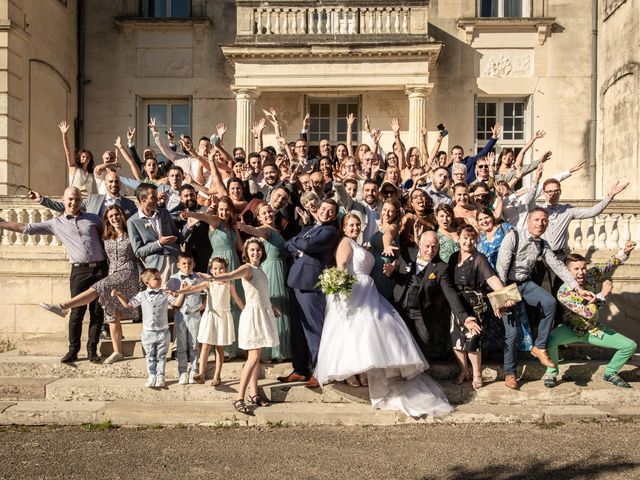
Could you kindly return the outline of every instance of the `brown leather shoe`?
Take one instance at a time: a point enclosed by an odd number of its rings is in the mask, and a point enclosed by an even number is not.
[[[293,372],[288,375],[276,377],[278,381],[283,383],[300,382],[305,382],[307,381],[307,377]]]
[[[556,366],[550,358],[546,350],[540,349],[534,346],[531,351],[531,355],[538,359],[542,365],[548,368],[555,368]]]
[[[505,380],[505,386],[511,389],[515,390],[519,390],[519,386],[515,375],[509,374],[511,375],[506,375]]]
[[[320,385],[316,377],[312,376],[306,384],[305,387],[311,389],[320,388]]]

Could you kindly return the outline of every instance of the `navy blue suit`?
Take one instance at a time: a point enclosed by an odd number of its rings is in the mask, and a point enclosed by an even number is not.
[[[289,272],[287,283],[294,291],[302,315],[292,315],[292,351],[294,372],[305,376],[309,373],[308,368],[310,363],[311,371],[315,370],[325,314],[325,296],[315,285],[322,270],[328,267],[335,266],[335,252],[339,239],[337,230],[333,224],[322,224],[305,228],[297,235],[285,243],[285,247],[293,256],[294,260]],[[304,345],[303,334],[306,339],[307,350]]]

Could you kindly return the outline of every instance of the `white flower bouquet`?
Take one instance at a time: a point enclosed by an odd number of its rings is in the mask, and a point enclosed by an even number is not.
[[[316,285],[325,295],[334,295],[336,300],[341,297],[346,299],[350,296],[352,288],[357,282],[357,277],[348,273],[347,271],[335,267],[331,267],[323,270]]]

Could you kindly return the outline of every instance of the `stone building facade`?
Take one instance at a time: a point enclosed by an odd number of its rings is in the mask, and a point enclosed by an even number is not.
[[[313,113],[312,143],[327,135],[334,143],[346,140],[345,113],[355,112],[359,123],[353,142],[368,142],[359,122],[368,114],[374,127],[384,130],[383,147],[391,147],[390,119],[399,116],[406,145],[416,145],[420,129],[427,128],[432,143],[438,123],[445,123],[451,135],[446,139],[471,151],[483,146],[490,124],[499,119],[506,126],[501,146],[521,147],[537,129],[547,130],[547,137],[536,145],[535,157],[548,148],[555,153],[547,174],[590,156],[592,31],[591,2],[584,0],[445,0],[369,1],[143,0],[0,0],[1,48],[5,68],[0,87],[0,193],[11,194],[20,183],[51,193],[60,192],[67,178],[56,122],[66,119],[73,123],[76,142],[99,157],[129,125],[137,127],[136,142],[144,147],[150,142],[146,124],[149,117],[195,137],[210,135],[216,122],[225,122],[229,128],[227,144],[251,146],[249,127],[272,104],[279,108],[288,140],[296,139],[305,111]],[[597,133],[596,166],[567,181],[564,196],[587,199],[591,178],[595,178],[595,194],[598,198],[615,178],[624,177],[634,181],[624,198],[638,198],[638,149],[640,33],[638,0],[598,0]],[[273,143],[273,134],[267,128],[265,141]]]

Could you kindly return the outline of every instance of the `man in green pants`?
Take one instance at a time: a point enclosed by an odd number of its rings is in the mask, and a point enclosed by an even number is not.
[[[606,297],[611,293],[613,286],[612,280],[605,280],[594,302],[580,296],[577,291],[563,284],[557,293],[557,297],[563,307],[563,323],[551,332],[547,347],[548,353],[556,368],[547,368],[543,384],[550,389],[556,386],[558,373],[558,346],[579,343],[617,350],[605,370],[604,380],[618,387],[630,388],[629,384],[618,376],[618,372],[634,353],[637,346],[634,341],[601,324],[599,317],[599,310],[606,302]],[[577,282],[580,288],[596,293],[597,289],[597,282],[626,260],[637,244],[629,240],[623,249],[605,263],[595,264],[588,269],[584,256],[572,253],[566,259],[567,268]]]

